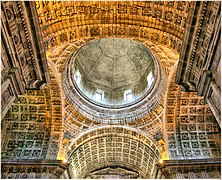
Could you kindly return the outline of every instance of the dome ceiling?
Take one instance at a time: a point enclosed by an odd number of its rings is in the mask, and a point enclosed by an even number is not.
[[[42,51],[45,47],[51,84],[45,84],[41,90],[28,89],[26,94],[20,95],[2,120],[2,178],[76,178],[175,178],[220,178],[220,157],[221,153],[220,128],[211,111],[212,103],[217,105],[215,89],[209,94],[209,105],[205,104],[205,98],[197,95],[201,92],[184,92],[180,89],[187,86],[175,84],[175,77],[189,82],[193,77],[197,79],[201,74],[199,65],[202,59],[206,58],[211,61],[211,57],[204,57],[205,52],[213,52],[217,45],[219,35],[215,33],[220,25],[220,12],[221,4],[217,2],[212,2],[168,1],[161,2],[137,1],[71,1],[67,2],[53,1],[37,1],[32,3],[26,2],[5,2],[3,10],[3,26],[9,31],[14,32],[13,37],[7,36],[2,40],[6,48],[5,54],[7,58],[3,58],[4,65],[13,75],[10,56],[15,56],[16,60],[12,64],[21,63],[24,57],[28,60],[26,50],[22,51],[21,47],[31,43],[40,42],[40,49],[36,47],[37,54],[33,54],[34,59],[39,59],[39,53],[46,54]],[[19,84],[19,79],[26,76],[15,70],[15,84]],[[217,63],[217,53],[213,54],[213,65],[208,68],[213,71]],[[151,71],[154,80],[149,87],[148,78]],[[6,101],[13,92],[7,87]],[[33,21],[36,26],[21,27],[26,24]],[[187,70],[188,74],[183,76],[179,73],[181,69]],[[35,32],[37,38],[30,39],[26,37]],[[119,94],[124,101],[115,103],[111,100],[119,100]],[[137,41],[144,45],[145,49],[129,39]],[[95,39],[93,38],[129,38],[125,39]],[[139,99],[131,99],[137,93]],[[11,54],[10,48],[18,50]],[[200,83],[211,87],[211,83]],[[192,57],[183,59],[185,54]],[[37,11],[32,7],[36,4]],[[17,44],[18,36],[21,41]],[[209,43],[208,39],[214,39]],[[24,36],[19,36],[22,32]],[[85,93],[83,97],[81,91]]]
[[[108,105],[121,105],[126,104],[141,97],[151,86],[153,84],[155,71],[153,59],[147,48],[141,44],[135,41],[130,40],[121,38],[105,38],[92,41],[84,45],[77,53],[74,59],[75,63],[75,70],[74,74],[76,83],[82,93],[92,100],[95,100],[100,103]],[[147,79],[148,75],[153,79],[148,83]],[[98,95],[103,97],[97,97]]]
[[[129,121],[134,121],[137,113],[141,117],[152,111],[153,109],[157,107],[158,103],[162,98],[162,89],[164,86],[164,78],[160,79],[161,75],[161,70],[159,62],[146,45],[132,40],[120,38],[110,38],[108,39],[99,39],[90,41],[74,51],[73,54],[67,62],[63,74],[63,89],[69,103],[71,103],[73,107],[78,108],[78,112],[85,114],[86,117],[94,120],[94,121],[114,124]],[[111,77],[111,73],[115,83],[120,81],[119,77],[124,77],[126,80],[114,88],[112,87],[112,83],[105,79],[107,77]],[[115,42],[120,45],[115,46],[115,50],[110,50],[109,47],[114,46]],[[113,74],[117,74],[117,71],[120,75],[113,76]],[[93,75],[98,73],[99,78]],[[116,51],[123,51],[120,53],[116,53]],[[137,76],[130,79],[132,75]],[[107,60],[108,57],[111,60]],[[112,70],[110,69],[112,64]]]
[[[147,69],[153,65],[151,56],[148,52],[146,48],[138,43],[127,39],[114,38],[99,39],[89,43],[83,46],[80,50],[77,56],[76,60],[83,72],[88,81],[95,83],[99,87],[105,87],[113,90],[117,90],[125,87],[131,85],[135,85],[140,83],[143,76]]]

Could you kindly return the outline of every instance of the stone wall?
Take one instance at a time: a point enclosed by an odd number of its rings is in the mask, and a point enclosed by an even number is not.
[[[51,67],[49,67],[50,72],[51,76],[51,83],[47,86],[46,86],[41,90],[27,90],[27,94],[20,95],[17,102],[12,105],[5,116],[2,120],[1,133],[1,145],[2,153],[1,160],[32,159],[56,159],[58,155],[59,145],[61,139],[62,133],[62,114],[61,97],[59,87],[54,75]]]
[[[168,146],[169,158],[170,160],[177,159],[192,159],[215,158],[219,158],[221,155],[221,135],[220,128],[209,106],[204,101],[203,97],[198,96],[196,92],[183,92],[178,85],[171,81],[169,88],[167,97],[166,110],[165,129],[167,138]]]
[[[57,160],[27,160],[25,161],[2,161],[1,164],[1,178],[4,179],[70,179],[69,169],[68,168],[68,164],[64,162]]]

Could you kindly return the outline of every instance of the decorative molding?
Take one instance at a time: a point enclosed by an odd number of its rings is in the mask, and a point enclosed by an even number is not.
[[[156,175],[158,179],[220,179],[221,177],[221,159],[219,158],[216,158],[212,159],[202,159],[182,160],[164,160],[163,163],[157,165],[157,170],[158,168]]]
[[[30,160],[16,161],[12,161],[6,160],[8,161],[1,161],[1,178],[6,179],[34,179],[38,178],[43,179],[61,179],[59,178],[65,179],[69,179],[71,178],[69,174],[68,164],[60,160]]]
[[[110,166],[114,163],[116,166],[125,167],[133,170],[138,173],[140,178],[152,178],[155,170],[155,166],[158,161],[160,157],[160,153],[158,148],[155,143],[142,133],[136,129],[128,127],[117,125],[108,125],[104,126],[101,126],[97,128],[90,129],[75,139],[69,147],[66,157],[72,168],[74,174],[74,178],[82,178],[86,177],[93,171],[97,169],[105,167]]]
[[[2,58],[2,68],[1,72],[3,75],[2,79],[2,83],[11,77],[11,81],[10,83],[14,93],[14,100],[18,100],[18,95],[24,94],[26,89],[39,89],[45,84],[49,82],[49,77],[46,60],[45,54],[45,50],[43,48],[43,43],[41,39],[40,30],[38,22],[38,19],[33,20],[33,17],[37,17],[36,10],[34,14],[35,7],[33,3],[27,2],[9,2],[1,2],[2,12],[1,20],[2,22],[2,41],[1,39],[2,50],[1,54]],[[7,101],[7,102],[2,109],[2,117],[13,102],[14,101]]]
[[[184,91],[191,91],[198,92],[198,95],[204,96],[205,102],[209,102],[210,101],[208,96],[210,87],[210,84],[216,83],[217,88],[214,93],[218,95],[221,94],[221,81],[220,83],[221,75],[220,71],[221,47],[221,34],[221,14],[220,16],[221,3],[217,1],[205,2],[197,2],[195,7],[194,12],[192,19],[187,26],[191,31],[187,31],[183,41],[188,43],[183,43],[183,48],[182,55],[180,58],[179,64],[177,72],[176,82],[182,87]],[[220,106],[220,102],[216,104],[212,104],[212,100],[209,104],[219,124],[221,124],[221,110],[214,107]],[[216,98],[220,99],[220,95]]]

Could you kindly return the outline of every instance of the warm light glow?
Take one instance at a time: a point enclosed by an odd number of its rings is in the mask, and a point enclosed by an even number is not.
[[[64,158],[63,161],[65,163],[69,162]]]
[[[161,164],[163,164],[163,159],[160,159],[159,162]]]
[[[51,52],[47,51],[46,54],[46,58],[48,58],[51,54]]]

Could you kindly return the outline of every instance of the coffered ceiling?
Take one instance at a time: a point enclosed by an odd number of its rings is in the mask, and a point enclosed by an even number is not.
[[[143,39],[147,39],[156,43],[163,44],[170,48],[180,51],[183,37],[184,35],[186,23],[190,22],[189,15],[192,16],[194,8],[195,2],[185,1],[170,1],[168,2],[142,1],[75,1],[71,2],[65,1],[37,1],[36,6],[40,21],[40,26],[42,30],[43,38],[46,48],[48,48],[68,41],[72,41],[76,39],[81,39],[93,37],[127,37]]]
[[[220,157],[220,128],[216,122],[209,105],[205,103],[203,97],[198,96],[196,92],[183,92],[175,82],[176,72],[182,48],[186,36],[187,24],[191,25],[196,1],[164,1],[160,2],[148,1],[39,1],[30,3],[36,7],[37,13],[34,19],[39,18],[39,26],[42,33],[38,35],[44,45],[51,82],[46,85],[39,90],[27,90],[27,93],[19,96],[18,101],[11,106],[2,121],[2,160],[26,160],[57,159],[68,160],[74,178],[101,177],[108,172],[120,177],[119,173],[126,173],[126,177],[147,178],[153,178],[155,166],[160,159],[182,160],[187,159],[207,159]],[[74,87],[70,82],[71,73],[74,69],[69,69],[69,62],[77,53],[82,53],[79,63],[82,67],[87,66],[86,70],[87,78],[95,78],[92,82],[97,83],[95,76],[106,74],[108,80],[99,81],[102,85],[117,88],[125,83],[138,83],[148,68],[145,60],[149,60],[148,56],[139,63],[141,70],[135,69],[137,55],[131,59],[130,53],[136,53],[141,50],[136,46],[125,44],[109,42],[108,38],[117,40],[123,38],[125,42],[134,41],[141,44],[148,49],[158,64],[157,82],[154,87],[154,91],[141,100],[141,104],[137,103],[123,108],[100,108],[92,103],[86,108],[85,100],[73,92]],[[109,80],[112,70],[119,73],[123,71],[128,78],[124,80],[118,75],[116,79]],[[95,48],[91,50],[86,45],[91,46],[89,42],[94,42]],[[116,63],[125,64],[125,69],[118,65],[113,65]],[[93,61],[88,62],[92,57],[96,57]],[[122,57],[121,62],[114,61]],[[19,7],[19,2],[13,6]],[[96,71],[96,74],[89,71]],[[103,58],[99,59],[100,54]]]

